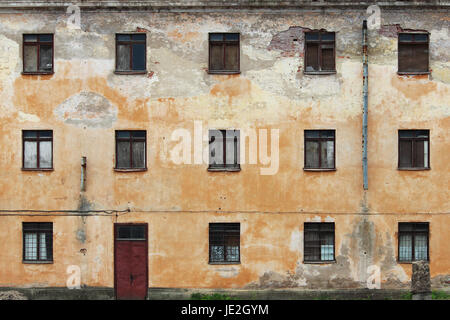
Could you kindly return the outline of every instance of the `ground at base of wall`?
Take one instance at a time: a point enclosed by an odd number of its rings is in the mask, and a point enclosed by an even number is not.
[[[149,288],[147,300],[409,300],[413,299],[413,295],[409,290],[399,289],[363,289],[319,290],[279,289],[242,290],[238,289],[197,289],[161,288]],[[114,300],[114,288],[101,287],[84,287],[80,289],[56,288],[14,288],[0,287],[0,300]],[[432,293],[432,299],[441,300],[450,300],[450,289],[446,288],[444,289],[435,289]]]

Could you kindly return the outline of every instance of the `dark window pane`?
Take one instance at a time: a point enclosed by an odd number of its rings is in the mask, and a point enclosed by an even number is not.
[[[146,34],[133,34],[132,36],[132,40],[141,41],[145,41],[146,39]]]
[[[226,45],[225,62],[225,70],[239,70],[239,45]]]
[[[428,42],[428,34],[415,34],[414,36],[414,40],[418,42]]]
[[[401,42],[406,41],[404,42],[409,42],[413,41],[413,34],[408,34],[403,33],[399,34],[399,41]]]
[[[331,48],[329,49],[322,49],[322,70],[334,70],[335,68],[334,50]]]
[[[224,49],[222,44],[218,45],[211,45],[210,48],[210,69],[213,70],[223,70],[224,68]]]
[[[415,136],[421,138],[428,138],[429,136],[429,131],[427,130],[416,130],[418,131],[413,131],[415,132]]]
[[[318,44],[306,44],[306,71],[319,71],[319,67],[318,48]]]
[[[416,141],[415,144],[415,167],[423,168],[424,166],[424,141]]]
[[[146,45],[144,44],[133,44],[133,70],[146,70],[145,59],[146,61],[145,53],[146,55]]]
[[[131,237],[134,239],[146,239],[145,230],[145,226],[132,226],[131,229]]]
[[[53,36],[50,34],[46,34],[42,35],[39,35],[39,41],[42,42],[52,42],[53,40]]]
[[[315,141],[306,141],[305,145],[306,159],[305,167],[308,168],[319,168],[319,142]]]
[[[129,71],[130,69],[130,49],[129,45],[124,45],[118,44],[117,47],[117,70],[125,71]]]
[[[219,34],[215,33],[214,34],[210,34],[210,41],[222,41],[223,39],[223,34]]]
[[[399,132],[399,136],[402,138],[410,138],[415,137],[415,131],[413,130],[400,130]]]
[[[314,33],[312,32],[307,32],[306,34],[305,32],[305,37],[307,41],[310,40],[319,40],[319,33],[315,32]]]
[[[127,34],[117,34],[117,40],[122,41],[130,41],[131,39],[131,35]]]
[[[24,41],[29,42],[37,42],[37,35],[24,35]]]
[[[146,132],[144,131],[132,131],[132,136],[135,138],[146,138]],[[127,133],[129,134],[128,131]]]
[[[415,230],[413,228],[414,224],[410,223],[399,223],[399,231],[403,231],[406,232]]]
[[[50,130],[41,130],[43,131],[39,131],[39,137],[42,138],[51,138],[52,136],[52,131]]]
[[[131,238],[131,227],[129,226],[119,226],[118,229],[118,233],[117,237],[120,239],[127,239]]]
[[[225,34],[225,40],[230,41],[238,41],[239,39],[239,34],[237,33],[233,33],[229,34]]]
[[[130,138],[130,131],[116,131],[116,136],[119,138]]]
[[[36,138],[37,136],[37,131],[27,130],[25,131],[23,131],[23,137],[26,138]]]
[[[327,41],[331,41],[335,39],[335,34],[333,33],[322,33],[321,35],[321,39]]]
[[[25,45],[24,48],[24,71],[27,72],[33,72],[37,71],[38,66],[37,61],[37,54],[38,46],[32,45]]]
[[[428,71],[428,61],[429,57],[428,48],[428,43],[424,44],[416,44],[414,48],[415,67],[415,71],[420,71],[424,72]]]
[[[135,168],[145,168],[145,142],[133,142],[133,147],[132,162],[133,160],[132,167]]]
[[[130,143],[126,141],[125,142],[119,141],[117,143],[117,166],[120,168],[130,168],[131,163],[130,162]]]
[[[310,138],[319,138],[319,136],[321,132],[322,131],[316,130],[305,130],[305,137]]]
[[[322,141],[321,144],[321,159],[322,163],[321,164],[321,168],[334,168],[334,141]]]
[[[400,140],[399,143],[399,155],[400,157],[399,162],[399,166],[402,167],[406,168],[408,167],[412,167],[412,141],[410,140]]]
[[[40,52],[39,56],[40,60],[40,71],[50,71],[53,69],[52,58],[53,60],[52,54],[53,50],[51,45],[41,45],[40,48]]]

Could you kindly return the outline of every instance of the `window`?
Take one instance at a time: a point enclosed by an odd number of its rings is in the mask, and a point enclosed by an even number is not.
[[[138,34],[116,34],[116,73],[123,73],[127,74],[134,73],[146,73],[146,33],[140,33]]]
[[[213,171],[240,171],[240,149],[239,140],[240,134],[239,130],[209,130],[209,150],[210,154],[209,161],[209,166],[208,170]]]
[[[146,131],[116,131],[116,169],[135,169],[139,170],[146,169]]]
[[[410,73],[414,74],[427,73],[429,72],[429,34],[425,33],[399,33],[398,38],[398,73]]]
[[[312,169],[316,169],[325,170],[330,169],[335,170],[335,130],[305,130],[304,137],[305,144],[304,161],[304,170]]]
[[[209,73],[239,73],[240,67],[240,54],[239,37],[239,33],[209,33]]]
[[[304,223],[304,261],[307,262],[334,261],[334,247],[335,223]]]
[[[209,223],[209,262],[212,263],[216,262],[223,263],[240,263],[240,223]]]
[[[53,223],[36,222],[30,223],[23,222],[23,262],[49,262],[53,260],[53,238]]]
[[[313,31],[311,32],[305,32],[305,73],[335,73],[335,32]]]
[[[399,254],[399,261],[403,262],[407,262],[421,260],[428,260],[428,253],[429,231],[429,223],[398,223],[399,233],[399,246],[398,250]]]
[[[128,241],[137,240],[146,240],[147,229],[147,225],[137,225],[128,224],[120,225],[116,224],[116,240],[124,240]]]
[[[399,130],[399,150],[398,169],[429,169],[429,130]]]
[[[23,164],[22,162],[23,169],[42,170],[51,169],[54,167],[52,162],[53,158],[53,132],[50,130],[22,130],[23,146]]]
[[[36,74],[48,74],[53,73],[53,34],[23,34],[23,73]]]

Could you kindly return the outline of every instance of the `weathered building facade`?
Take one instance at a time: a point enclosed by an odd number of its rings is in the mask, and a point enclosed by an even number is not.
[[[411,261],[415,259],[429,259],[433,288],[448,287],[450,279],[449,214],[450,17],[448,1],[380,2],[379,25],[375,27],[367,8],[375,2],[295,1],[219,1],[82,1],[79,25],[75,8],[67,14],[68,3],[61,1],[1,1],[0,6],[0,171],[0,287],[66,287],[69,276],[79,274],[82,287],[115,288],[134,281],[147,288],[248,288],[349,289],[364,288],[378,266],[382,288],[408,288],[411,277]],[[240,167],[213,170],[208,165],[208,134],[212,129],[254,132],[258,146],[252,151],[250,139],[240,136]],[[428,70],[415,72],[399,70],[400,34],[426,34]],[[363,65],[363,21],[367,19],[368,103],[364,104]],[[224,64],[212,62],[217,45],[238,57],[224,53]],[[190,147],[181,161],[176,161],[181,143]],[[131,165],[121,165],[120,152],[131,155]],[[367,151],[367,185],[364,185],[363,152]],[[124,296],[131,296],[141,289],[120,287]],[[367,111],[367,140],[363,140],[364,106]],[[308,48],[306,34],[313,32],[323,37],[316,41],[313,34]],[[331,144],[314,142],[323,132]],[[411,132],[421,142],[403,142]],[[126,261],[141,267],[134,275]],[[134,51],[121,57],[121,45]],[[130,223],[140,228],[118,230]],[[321,226],[327,226],[327,235],[322,239]],[[224,43],[214,44],[213,33]],[[330,165],[320,166],[324,156]],[[404,148],[412,152],[403,159]],[[223,37],[238,34],[229,41]]]

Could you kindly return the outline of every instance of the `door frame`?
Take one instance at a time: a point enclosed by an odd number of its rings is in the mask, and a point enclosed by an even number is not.
[[[147,288],[146,293],[144,298],[146,301],[148,294],[148,290],[149,286],[148,281],[149,281],[148,270],[148,256],[149,258],[148,249],[148,223],[114,223],[113,230],[114,262],[114,271],[113,269],[114,277],[114,294],[116,301],[117,299],[117,278],[116,274],[117,266],[117,251],[116,244],[117,228],[120,226],[132,225],[133,226],[144,226],[145,228],[145,242],[146,258],[145,264],[146,266],[146,284]],[[144,241],[144,240],[127,240],[129,241]]]

